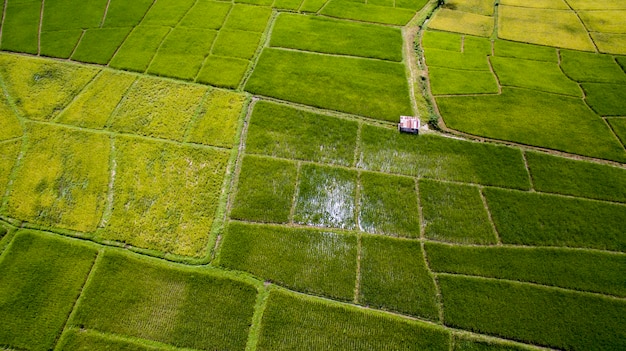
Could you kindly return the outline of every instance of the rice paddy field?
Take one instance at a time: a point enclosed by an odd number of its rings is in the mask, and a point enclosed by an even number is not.
[[[0,350],[125,350],[136,351],[263,350],[439,350],[443,351],[626,350],[626,110],[626,3],[622,0],[443,0],[2,0],[0,10]],[[399,134],[396,124],[401,114],[421,119],[419,135]]]

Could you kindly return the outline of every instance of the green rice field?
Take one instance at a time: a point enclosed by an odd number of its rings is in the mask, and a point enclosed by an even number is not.
[[[0,351],[399,350],[443,351],[626,350],[626,29],[624,0],[161,0],[3,0],[0,9]],[[420,120],[419,134],[399,133],[400,115]]]

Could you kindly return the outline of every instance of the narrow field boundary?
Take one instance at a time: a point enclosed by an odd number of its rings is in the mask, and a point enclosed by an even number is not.
[[[611,133],[618,142],[620,144],[621,144],[625,151],[626,151],[626,146],[619,137],[613,128],[608,122],[606,118],[607,117],[601,117],[601,118],[607,127],[611,132]],[[587,107],[589,107],[590,108],[588,104]]]
[[[351,54],[327,53],[293,48],[277,46],[268,46],[268,47],[276,50],[293,52],[302,53],[313,55],[326,56],[342,58],[348,58],[364,60],[377,61],[381,62],[399,64],[403,64],[403,62],[394,61],[385,59],[371,57],[350,55]]]
[[[524,150],[520,153],[522,153],[522,157],[524,162],[524,166],[528,176],[530,184],[530,188],[529,191],[534,193],[535,189],[533,175],[531,172],[526,155],[527,151]]]
[[[295,210],[297,204],[297,200],[299,195],[299,188],[301,179],[301,173],[302,163],[303,162],[300,161],[296,162],[296,178],[294,186],[294,195],[293,195],[288,219],[288,223],[292,225],[294,224],[294,220]]]
[[[127,97],[130,92],[135,86],[138,82],[139,80],[139,76],[137,76],[137,77],[128,87],[123,94],[122,98],[120,100],[112,111],[111,113],[104,124],[104,130],[109,130],[114,121],[114,117],[117,113],[123,104],[127,99]],[[81,91],[78,95],[82,95],[85,91]],[[96,131],[98,130],[93,130]]]
[[[458,277],[462,277],[475,279],[489,281],[494,281],[510,283],[521,284],[547,289],[565,292],[576,293],[582,295],[594,297],[606,298],[614,300],[626,302],[626,297],[619,297],[612,295],[580,290],[573,289],[560,287],[551,285],[547,285],[524,281],[501,278],[496,278],[458,273],[436,272],[436,276]]]
[[[588,107],[585,100],[585,95],[583,91],[580,96],[571,95],[557,92],[553,92],[544,90],[540,90],[536,88],[530,88],[522,86],[516,85],[511,85],[503,84],[500,86],[504,87],[522,90],[526,90],[540,93],[545,94],[552,95],[569,98],[577,98],[582,99],[582,102]],[[570,79],[572,78],[566,77],[571,81],[577,84],[582,91],[581,83],[575,82]],[[473,94],[474,96],[479,95],[500,95],[500,93],[496,94]],[[462,96],[464,95],[448,95],[449,97]],[[500,85],[499,76],[497,79],[499,85]],[[591,108],[589,108],[593,113],[597,115]],[[437,97],[444,96],[442,95],[437,95]]]
[[[523,350],[550,351],[558,351],[557,349],[531,344],[523,343],[519,341],[499,338],[495,336],[484,334],[480,334],[462,329],[458,329],[449,327],[444,327],[452,331],[451,338],[455,337],[468,339],[474,341],[489,343],[494,343],[500,345],[505,345],[522,349]],[[450,351],[454,351],[453,346],[455,345],[451,344]]]
[[[197,124],[198,120],[200,117],[205,103],[207,102],[208,98],[214,90],[210,87],[203,95],[192,117],[188,122],[183,135],[182,142],[184,143],[188,143],[190,138],[190,134],[194,128]]]
[[[255,222],[250,220],[234,219],[230,219],[229,223],[238,223],[254,225],[278,228],[302,229],[320,232],[326,232],[331,231],[336,234],[348,235],[352,235],[356,236],[361,233],[364,233],[356,229],[347,229],[327,227],[320,227],[303,224],[295,223],[281,223],[259,222]],[[404,240],[411,241],[419,241],[419,239],[400,237],[394,237],[394,239]],[[375,234],[365,233],[371,235],[379,235]]]
[[[37,47],[37,55],[39,56],[41,53],[41,36],[43,23],[44,13],[45,4],[45,0],[42,0],[40,12],[40,18],[38,28]]]
[[[75,53],[76,52],[79,45],[85,35],[86,31],[85,29],[82,29],[81,34],[73,49],[72,50],[72,51],[66,60],[68,61],[72,61],[71,58]],[[72,62],[76,62],[78,61],[74,61]]]
[[[0,145],[7,144],[17,141],[24,138],[23,134],[22,136],[15,137],[8,139],[7,139],[0,141]]]
[[[523,190],[498,186],[489,185],[473,182],[467,182],[419,176],[414,176],[401,173],[385,172],[373,170],[369,170],[352,166],[346,166],[334,164],[329,164],[317,161],[303,160],[296,160],[283,157],[264,155],[266,154],[249,154],[261,158],[288,161],[292,163],[301,163],[307,165],[315,165],[325,167],[339,168],[341,169],[359,172],[362,171],[384,175],[391,175],[400,176],[406,178],[413,178],[418,180],[425,179],[431,180],[444,183],[468,185],[478,186],[477,187],[513,190],[526,193],[533,192],[541,194],[549,195],[572,199],[581,199],[589,201],[626,206],[626,203],[615,201],[596,199],[576,196],[563,194],[530,190]],[[214,147],[206,146],[210,148]]]
[[[440,128],[443,135],[451,135],[463,138],[463,139],[509,146],[517,148],[523,151],[539,151],[554,155],[576,160],[580,160],[612,165],[620,167],[624,167],[626,163],[570,153],[553,149],[506,140],[492,138],[483,136],[475,135],[449,128],[446,124],[439,109],[434,95],[432,93],[430,86],[430,77],[423,53],[420,57],[419,63],[423,68],[425,74],[424,87],[424,96],[429,103],[437,117],[439,130]],[[501,94],[501,83],[491,64],[491,60],[489,60],[489,67],[497,82],[499,92],[496,94],[481,94],[437,95],[436,97],[453,97],[476,96],[498,95]],[[422,41],[425,28],[423,28],[418,32],[419,46],[423,47]],[[562,72],[560,50],[559,48],[555,48],[557,53],[558,65]],[[559,96],[572,96],[546,92],[542,92],[546,94],[553,94]],[[512,87],[515,89],[525,89],[525,88]],[[526,89],[526,90],[539,91],[532,89]],[[583,90],[583,102],[585,96]]]
[[[321,232],[330,231],[337,234],[354,235],[364,234],[372,236],[380,235],[386,237],[399,241],[432,243],[437,244],[442,244],[452,246],[486,248],[495,247],[501,248],[524,249],[532,250],[537,249],[563,250],[616,255],[626,255],[626,252],[604,250],[600,249],[562,246],[553,246],[537,245],[535,246],[519,244],[505,244],[499,245],[495,244],[489,245],[483,244],[461,243],[450,242],[426,238],[396,237],[380,234],[372,234],[355,230],[327,227],[320,227],[301,224],[286,224],[262,222],[256,222],[248,220],[230,219],[230,223],[239,223],[262,226],[279,228],[283,228],[287,227],[291,228],[317,231]]]
[[[489,221],[493,231],[496,241],[499,246],[503,245],[494,220],[490,209],[487,202],[486,198],[484,194],[484,187],[480,187],[479,192],[483,205],[487,213]]]
[[[4,0],[3,3],[4,3],[3,7],[3,11],[1,20],[0,25],[0,46],[2,42],[2,37],[4,27],[4,23],[6,16],[7,7],[8,3],[8,0]]]
[[[230,212],[230,200],[234,193],[233,189],[236,189],[237,184],[234,180],[235,176],[239,176],[238,161],[242,149],[233,147],[230,152],[230,156],[226,168],[224,172],[224,176],[221,188],[221,193],[218,201],[218,205],[213,216],[214,220],[209,233],[209,239],[207,246],[206,260],[209,264],[216,256],[216,251],[219,247],[222,234]],[[252,108],[250,106],[253,102],[248,96],[240,114],[237,128],[236,137],[240,142],[245,144],[245,139],[247,132],[247,127],[249,120],[249,114]]]
[[[11,242],[17,230],[17,226],[13,224],[17,224],[19,227],[19,223],[12,223],[7,221],[0,217],[0,224],[5,225],[3,226],[8,227],[8,232],[4,234],[4,235],[0,240],[0,262],[3,258],[3,255],[7,248]]]
[[[203,351],[199,349],[185,348],[181,348],[168,344],[148,339],[141,338],[106,332],[94,329],[79,329],[75,327],[69,327],[66,331],[75,330],[82,332],[84,331],[96,336],[106,339],[113,339],[133,344],[140,344],[143,346],[153,347],[159,350],[184,351]]]
[[[252,323],[249,330],[247,343],[245,350],[248,351],[253,351],[257,349],[258,340],[260,336],[263,315],[267,306],[269,294],[269,289],[264,286],[257,294],[257,299],[254,308],[254,312],[252,318]]]
[[[498,94],[490,94],[493,95],[501,95],[502,93],[502,85],[500,79],[496,73],[493,67],[493,65],[491,61],[491,57],[489,56],[488,55],[487,59],[489,66],[490,71],[494,77],[498,86]]]
[[[402,26],[402,25],[391,24],[385,23],[375,22],[360,20],[346,18],[340,17],[336,17],[325,14],[317,13],[307,12],[305,13],[310,13],[314,14],[319,17],[337,20],[364,24],[377,25],[386,27],[399,28],[405,27],[406,25]],[[321,13],[322,9],[331,1],[327,1],[327,2],[320,11]]]
[[[326,0],[326,1],[320,8],[316,13],[317,15],[321,15],[321,13],[326,7],[330,2],[330,0]],[[367,0],[365,0],[365,4],[367,4]]]
[[[121,43],[119,44],[111,57],[105,65],[102,66],[106,67],[110,67],[110,63],[117,54],[121,48],[122,46],[126,41],[134,30],[135,28],[131,29],[133,30],[128,31]],[[85,30],[83,30],[83,33],[76,47],[78,47],[78,45],[82,40],[84,36]],[[70,57],[70,59],[72,58],[75,52],[75,49],[74,51]],[[79,62],[81,61],[77,61],[75,62]]]
[[[116,154],[115,143],[115,139],[113,135],[108,139],[110,139],[109,172],[109,182],[107,188],[107,193],[105,206],[103,212],[98,228],[105,228],[111,216],[113,211],[114,191],[114,186],[116,174],[117,167]]]
[[[357,133],[355,141],[356,145],[354,152],[353,163],[352,162],[353,167],[358,168],[360,159],[361,144],[362,136],[362,131],[363,123],[362,121],[358,121]]]
[[[502,95],[499,93],[475,93],[473,94],[440,94],[435,96],[438,97],[474,97],[489,96],[493,96]],[[473,70],[461,69],[455,70],[458,71],[479,72],[486,72],[484,71]],[[500,85],[498,84],[498,85],[500,89]]]
[[[119,45],[111,57],[111,58],[105,67],[109,67],[110,61],[111,63],[121,48],[130,36],[141,24],[144,20],[146,16],[154,6],[158,0],[153,0],[152,4],[148,8],[139,21],[138,24],[133,27],[128,33],[124,39]],[[169,32],[165,35],[163,39],[159,45],[159,47],[168,35],[171,30],[171,27]],[[84,36],[85,30],[83,30],[83,36],[79,39],[78,45]],[[151,60],[144,72],[146,72],[149,65],[153,62]],[[156,50],[152,58],[153,60],[156,55]],[[101,25],[101,27],[104,23],[104,17]],[[73,51],[71,56],[70,54],[70,59],[74,53]],[[108,11],[108,4],[107,6],[107,13]]]
[[[66,319],[62,329],[60,333],[56,337],[53,343],[54,347],[53,348],[57,346],[59,340],[68,328],[69,322],[73,317],[75,313],[77,306],[83,295],[85,288],[92,279],[93,273],[96,270],[97,264],[102,258],[104,249],[99,249],[93,261],[90,269],[82,285],[78,295],[75,299],[71,310]]]
[[[167,32],[163,37],[150,61],[146,67],[146,70],[142,73],[144,73],[148,72],[155,59],[159,53],[160,50],[163,45],[167,39],[174,29],[173,27],[170,27]],[[129,36],[127,36],[120,46],[119,46],[110,62],[111,62],[119,50],[125,42],[128,37]]]
[[[216,42],[217,42],[219,37],[222,32],[219,28],[217,31],[217,33],[211,44],[211,47],[209,48],[209,52],[204,58],[202,62],[198,71],[193,79],[194,82],[196,82],[209,57],[213,54],[213,50]],[[231,6],[228,11],[225,17],[224,18],[223,23],[226,23],[234,7],[235,6]],[[189,10],[187,13],[188,13],[196,6],[197,2],[197,0]],[[180,20],[184,19],[184,17]]]
[[[482,334],[463,329],[456,328],[444,325],[425,319],[386,310],[381,310],[361,305],[357,305],[347,302],[333,300],[324,296],[311,295],[285,288],[281,286],[271,285],[270,288],[280,291],[286,291],[290,293],[312,299],[318,300],[332,306],[349,306],[368,313],[406,320],[418,322],[428,325],[443,328],[451,333],[451,337],[458,335],[467,336],[479,340],[496,343],[519,346],[529,350],[546,351],[558,351],[560,350],[520,342],[515,340],[507,339],[486,334]]]
[[[356,267],[356,271],[355,284],[353,304],[359,304],[360,291],[361,287],[361,272],[362,250],[362,235],[360,232],[357,236],[357,248]]]
[[[423,206],[422,201],[420,196],[419,183],[419,178],[414,178],[415,188],[417,199],[417,208],[420,226],[419,231],[419,238],[420,240],[424,240],[426,239],[425,234],[426,223],[425,223],[423,211]]]
[[[397,127],[397,123],[363,116],[335,110],[330,110],[312,106],[275,98],[263,95],[255,94],[258,99],[283,105],[309,112],[337,118],[344,120],[358,121],[368,125],[382,127],[390,129],[394,129]]]
[[[423,259],[427,269],[429,275],[433,282],[435,288],[436,296],[436,302],[438,314],[439,324],[444,325],[444,317],[443,298],[437,277],[433,271],[428,260],[427,253],[425,249],[424,240],[421,240],[420,246],[422,251]]]
[[[608,122],[607,117],[602,117],[602,118],[609,128],[613,134],[622,145],[625,150],[626,150],[626,142],[624,142],[620,139],[612,125],[609,123]],[[620,118],[619,116],[618,118]],[[623,118],[622,116],[621,118]]]
[[[595,50],[595,54],[600,52],[597,45],[590,34],[591,33],[589,29],[584,22],[580,17],[579,13],[572,7],[568,0],[563,0],[567,5],[571,11],[575,14],[578,20],[585,30],[589,39],[593,45]]]
[[[299,6],[298,4],[298,8],[295,10],[297,13],[301,13],[301,9],[303,5],[306,0],[301,0]],[[276,0],[274,0],[275,3]]]
[[[493,31],[490,37],[490,38],[492,42],[492,55],[493,53],[493,41],[498,38],[498,33],[499,13],[499,0],[495,0],[494,3],[494,7],[493,5],[494,11],[493,15],[494,19],[494,26]]]
[[[175,140],[162,138],[124,132],[118,132],[105,129],[95,129],[76,126],[74,125],[57,123],[53,122],[29,120],[29,123],[57,127],[96,134],[101,134],[115,136],[123,136],[138,139],[182,146],[192,147],[196,148],[205,149],[225,151],[231,150],[231,148],[226,147],[209,145],[186,142],[183,142]]]
[[[108,0],[104,11],[103,16],[100,23],[99,28],[102,28],[106,19],[108,12],[110,6],[111,0]]]
[[[5,98],[6,98],[10,109],[18,119],[22,128],[23,135],[15,139],[21,138],[22,142],[19,153],[9,174],[8,180],[4,194],[2,196],[0,203],[0,212],[5,212],[8,204],[10,193],[12,192],[13,184],[17,177],[19,169],[22,167],[22,162],[28,147],[28,135],[24,129],[25,118],[21,116],[17,108],[13,99],[9,94],[4,81],[0,76],[0,93],[4,94]]]
[[[279,14],[279,12],[272,8],[272,13],[269,19],[265,29],[261,37],[260,43],[256,50],[254,55],[250,61],[248,68],[240,82],[237,90],[243,90],[251,76],[257,65],[261,55],[264,49],[268,47],[271,40],[271,35],[277,18]]]
[[[359,301],[359,298],[361,286],[361,271],[362,249],[362,232],[360,220],[361,192],[361,186],[362,188],[361,179],[361,171],[357,171],[357,174],[355,188],[354,213],[355,224],[355,229],[359,230],[359,233],[357,235],[357,248],[356,263],[355,282],[354,297],[353,302],[358,305]]]
[[[233,148],[234,160],[229,161],[229,165],[227,171],[228,175],[223,179],[225,183],[222,187],[224,193],[222,194],[224,207],[220,216],[220,229],[216,228],[215,233],[210,236],[215,238],[212,249],[210,251],[210,260],[213,261],[218,254],[223,233],[220,233],[228,221],[237,191],[237,186],[245,153],[245,148],[248,129],[252,112],[258,100],[252,97],[245,111],[245,115],[239,128],[238,135],[239,144],[237,148]]]
[[[94,75],[83,87],[79,92],[72,97],[71,101],[64,106],[61,110],[55,112],[56,114],[50,121],[50,122],[55,123],[59,123],[57,122],[61,114],[71,107],[78,99],[84,93],[85,93],[104,72],[105,71],[101,71]]]
[[[417,67],[416,56],[417,55],[414,48],[414,44],[419,28],[413,27],[405,27],[402,29],[403,45],[403,55],[404,59],[403,62],[405,66],[405,71],[408,69],[407,81],[409,90],[411,104],[414,116],[420,117],[419,114],[419,110],[416,98],[416,93],[415,85],[418,84],[418,75],[416,71]]]

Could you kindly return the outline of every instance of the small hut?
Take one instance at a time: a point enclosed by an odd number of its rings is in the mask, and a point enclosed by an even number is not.
[[[414,134],[418,134],[419,132],[420,126],[420,122],[419,118],[415,117],[405,116],[401,116],[400,119],[400,123],[398,123],[398,128],[399,132],[409,133]]]

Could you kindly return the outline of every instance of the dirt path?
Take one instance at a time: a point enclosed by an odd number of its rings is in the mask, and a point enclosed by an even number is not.
[[[404,41],[404,55],[409,74],[409,83],[408,81],[411,102],[413,111],[415,115],[420,116],[420,112],[418,108],[416,97],[416,91],[415,86],[418,82],[419,73],[417,71],[418,68],[416,56],[414,49],[414,45],[415,39],[419,30],[419,26],[407,26],[402,29],[402,33]]]
[[[110,6],[111,0],[108,0],[107,4],[106,5],[104,13],[99,27],[102,28],[106,19],[108,12]]]

